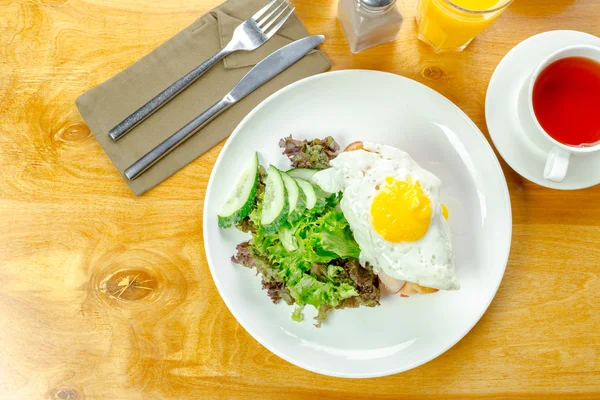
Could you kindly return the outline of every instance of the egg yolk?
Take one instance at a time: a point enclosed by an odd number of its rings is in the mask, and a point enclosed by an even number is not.
[[[449,212],[447,206],[445,204],[441,204],[442,212],[443,217],[447,220],[449,216]]]
[[[419,240],[427,233],[430,223],[432,213],[430,200],[424,192],[419,182],[414,182],[410,179],[406,181],[396,181],[391,177],[386,177],[386,184],[373,199],[370,211],[374,230],[386,240],[392,242],[413,242]]]

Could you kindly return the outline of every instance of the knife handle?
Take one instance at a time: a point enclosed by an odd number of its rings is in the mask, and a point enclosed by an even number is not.
[[[121,138],[142,122],[161,108],[186,88],[194,82],[209,69],[226,56],[232,52],[230,48],[225,48],[214,55],[171,85],[164,90],[109,131],[109,135],[115,142]]]
[[[124,174],[129,180],[134,180],[160,160],[188,139],[197,132],[209,122],[225,110],[235,103],[234,99],[227,95],[172,135],[149,152],[125,170]]]

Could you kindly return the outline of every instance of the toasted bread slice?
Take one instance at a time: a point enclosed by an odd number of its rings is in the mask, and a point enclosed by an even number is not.
[[[363,144],[364,143],[360,141],[356,141],[347,146],[344,151],[347,152],[351,151],[362,150],[364,149]]]
[[[406,282],[400,291],[400,297],[408,297],[412,295],[419,294],[427,294],[434,293],[439,291],[439,289],[431,288],[422,286],[415,283],[410,282]]]

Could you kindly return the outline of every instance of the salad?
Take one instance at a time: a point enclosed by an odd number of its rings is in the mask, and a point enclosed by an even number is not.
[[[380,294],[378,277],[368,263],[363,267],[359,261],[360,250],[347,221],[339,206],[342,193],[326,193],[311,181],[316,172],[330,167],[329,162],[340,153],[340,147],[332,137],[311,140],[294,140],[291,136],[280,140],[279,145],[291,163],[290,169],[284,172],[273,166],[260,166],[258,154],[254,155],[243,171],[232,193],[218,214],[218,225],[224,229],[232,227],[251,234],[251,238],[237,246],[231,261],[249,268],[255,268],[262,279],[262,287],[276,304],[282,300],[290,305],[296,305],[291,317],[295,321],[303,321],[302,308],[309,304],[318,309],[315,326],[319,327],[333,309],[364,306],[373,307],[379,305]]]

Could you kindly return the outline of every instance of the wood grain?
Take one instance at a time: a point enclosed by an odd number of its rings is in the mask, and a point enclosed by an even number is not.
[[[214,149],[144,197],[134,199],[73,106],[76,96],[120,71],[218,4],[218,0],[0,0],[0,223],[0,399],[239,399],[423,399],[428,397],[493,399],[516,398],[599,399],[600,391],[600,187],[566,193],[542,188],[523,179],[503,163],[510,189],[514,215],[513,245],[506,275],[494,302],[477,326],[454,348],[430,363],[400,375],[370,380],[345,380],[320,376],[293,366],[265,350],[238,325],[221,300],[210,277],[203,250],[201,226],[203,199],[210,171],[221,146]],[[361,68],[394,72],[420,81],[454,101],[487,134],[484,118],[484,95],[493,70],[510,48],[533,34],[554,29],[577,29],[600,36],[600,3],[595,0],[517,0],[500,20],[461,54],[437,55],[416,40],[414,16],[417,0],[399,1],[405,19],[399,40],[352,56],[336,18],[334,0],[296,0],[297,12],[311,32],[328,36],[323,48],[336,69]]]

